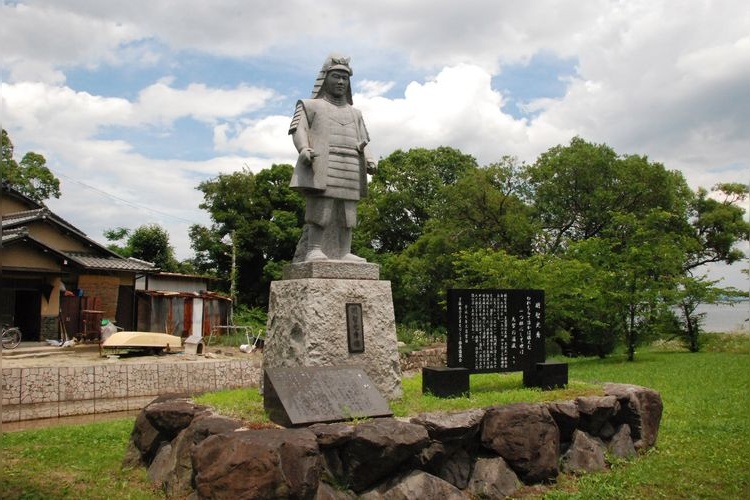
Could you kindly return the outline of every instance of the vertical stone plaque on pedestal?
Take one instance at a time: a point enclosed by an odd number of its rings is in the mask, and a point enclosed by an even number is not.
[[[349,352],[354,353],[361,353],[365,351],[364,342],[364,337],[362,317],[362,304],[358,303],[347,303],[346,307],[347,331],[348,339]]]

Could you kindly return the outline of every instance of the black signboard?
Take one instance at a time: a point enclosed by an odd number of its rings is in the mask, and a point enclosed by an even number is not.
[[[447,363],[449,367],[461,367],[469,369],[473,373],[481,373],[523,371],[533,368],[535,364],[545,361],[543,328],[544,320],[544,292],[540,290],[494,289],[449,289],[448,294],[448,328]]]

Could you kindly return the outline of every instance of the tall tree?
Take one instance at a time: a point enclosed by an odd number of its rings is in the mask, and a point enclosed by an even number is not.
[[[379,162],[378,169],[369,185],[369,195],[359,205],[359,225],[356,236],[359,247],[368,246],[374,248],[379,254],[400,252],[417,240],[422,233],[426,222],[433,216],[435,210],[444,203],[442,196],[445,186],[453,185],[469,170],[477,167],[476,159],[448,146],[430,150],[418,148],[407,151],[397,150]]]
[[[618,213],[644,215],[654,208],[675,213],[686,213],[692,195],[680,172],[666,170],[662,164],[649,161],[647,157],[634,155],[620,156],[606,144],[593,144],[575,136],[568,146],[556,146],[541,155],[526,171],[538,218],[544,230],[543,237],[540,241],[540,250],[550,253],[564,251],[568,244],[601,235]],[[683,217],[681,224],[687,224]]]
[[[13,188],[34,200],[40,203],[52,197],[60,198],[60,182],[49,169],[46,165],[46,159],[42,155],[32,152],[27,152],[19,163],[14,158],[14,147],[6,130],[2,128],[2,141],[0,171],[0,180],[11,184]]]
[[[500,161],[483,168],[476,167],[467,169],[459,179],[443,188],[428,220],[424,223],[421,236],[402,251],[383,262],[383,275],[394,284],[394,308],[400,320],[437,325],[445,324],[444,303],[447,284],[454,278],[454,254],[462,250],[471,251],[486,248],[505,251],[514,255],[530,255],[535,232],[530,209],[521,199],[520,186],[516,179],[518,168],[515,158],[505,157]]]
[[[748,186],[741,183],[721,183],[714,186],[710,194],[706,189],[700,188],[696,192],[690,207],[690,217],[692,230],[695,240],[684,266],[685,270],[692,270],[708,263],[721,262],[731,264],[743,258],[745,254],[735,246],[741,241],[750,239],[750,224],[744,220],[744,211],[742,207],[748,195]]]
[[[268,288],[271,281],[280,277],[283,264],[291,260],[301,233],[304,216],[304,200],[288,187],[294,167],[287,165],[272,165],[270,169],[265,169],[257,174],[244,170],[230,174],[223,174],[214,179],[200,183],[198,187],[204,194],[204,202],[199,206],[209,212],[213,222],[210,227],[195,225],[190,230],[192,246],[196,253],[196,268],[227,278],[232,274],[232,244],[236,253],[237,290],[239,302],[251,306],[265,306],[268,298]]]
[[[170,243],[168,232],[158,224],[144,224],[132,231],[121,227],[105,230],[104,235],[111,243],[108,247],[126,257],[132,257],[152,263],[161,270],[167,272],[180,272],[180,266],[174,255],[174,249]],[[126,239],[125,245],[119,245],[115,242]]]

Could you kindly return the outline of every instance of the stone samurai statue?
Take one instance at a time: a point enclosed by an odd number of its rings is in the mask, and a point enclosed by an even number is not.
[[[313,88],[312,99],[298,100],[289,131],[299,155],[289,187],[302,193],[306,200],[305,227],[294,258],[294,262],[329,260],[362,262],[366,260],[351,253],[352,230],[356,223],[357,201],[367,194],[367,174],[375,171],[376,163],[368,154],[367,146],[369,137],[360,111],[353,107],[350,80],[352,73],[349,58],[331,54],[325,61]]]

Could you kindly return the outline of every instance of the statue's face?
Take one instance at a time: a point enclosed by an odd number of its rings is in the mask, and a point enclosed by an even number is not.
[[[327,94],[337,98],[345,96],[350,84],[349,79],[349,74],[343,70],[331,70],[326,75],[324,82],[324,88]]]

